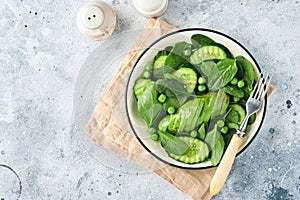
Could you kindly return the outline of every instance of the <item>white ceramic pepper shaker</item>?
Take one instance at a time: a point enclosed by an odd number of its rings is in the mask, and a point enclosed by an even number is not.
[[[89,2],[81,8],[80,8],[79,12],[77,16],[77,25],[81,33],[87,37],[94,40],[99,40],[104,39],[111,35],[113,32],[115,28],[116,24],[116,17],[115,13],[111,7],[106,3],[101,1],[92,1],[90,2]]]
[[[147,17],[158,17],[164,14],[164,13],[167,9],[168,5],[168,0],[133,0],[134,7],[135,7],[138,12]]]

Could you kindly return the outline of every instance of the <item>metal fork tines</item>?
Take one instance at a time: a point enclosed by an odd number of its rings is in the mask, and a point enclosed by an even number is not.
[[[261,73],[260,75],[259,73],[258,79],[255,85],[251,94],[246,103],[246,116],[241,125],[239,130],[238,131],[238,135],[241,137],[243,137],[245,133],[244,132],[245,129],[249,118],[252,114],[256,113],[261,107],[262,104],[264,100],[264,98],[268,91],[270,84],[271,78],[269,74],[267,74]]]

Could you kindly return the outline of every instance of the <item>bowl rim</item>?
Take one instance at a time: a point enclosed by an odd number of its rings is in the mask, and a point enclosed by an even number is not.
[[[183,32],[194,31],[203,31],[215,33],[225,37],[232,41],[242,48],[251,58],[255,64],[259,72],[261,73],[261,70],[257,62],[251,53],[239,42],[230,36],[218,31],[206,28],[183,28],[185,29],[180,29],[169,33],[160,37],[153,42],[144,50],[143,51],[135,62],[133,68],[132,68],[128,78],[125,90],[125,105],[127,118],[131,128],[135,136],[138,140],[141,145],[152,155],[159,160],[171,166],[183,169],[196,170],[214,168],[212,167],[217,167],[219,164],[215,166],[195,167],[178,166],[177,164],[171,163],[163,159],[154,153],[146,146],[142,140],[138,135],[133,125],[129,115],[128,104],[128,90],[130,81],[132,77],[132,75],[136,67],[140,60],[148,50],[149,50],[156,44],[165,38],[169,37],[169,36]],[[244,147],[241,151],[238,152],[236,156],[238,156],[247,149],[250,144],[251,144],[257,135],[262,125],[265,118],[267,105],[267,96],[265,96],[264,108],[261,121],[260,122],[256,131],[253,136],[250,140]]]

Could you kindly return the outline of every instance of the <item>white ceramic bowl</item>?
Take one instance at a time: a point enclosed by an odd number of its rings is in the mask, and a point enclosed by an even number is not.
[[[186,164],[175,160],[169,156],[161,146],[159,142],[152,140],[145,123],[139,115],[137,108],[137,103],[133,93],[134,82],[142,75],[145,65],[153,60],[158,51],[164,49],[168,46],[174,45],[176,43],[182,41],[190,42],[190,37],[195,34],[202,34],[211,38],[215,41],[222,44],[228,48],[234,57],[240,55],[241,55],[248,59],[253,65],[257,74],[261,71],[257,63],[251,54],[238,42],[232,38],[222,33],[208,29],[194,28],[182,29],[171,33],[160,38],[144,51],[136,62],[129,77],[126,89],[125,103],[129,122],[135,135],[142,145],[154,156],[164,162],[177,167],[193,169],[198,169],[212,167],[211,161],[208,161],[196,164]],[[257,114],[256,121],[248,128],[247,133],[244,138],[244,140],[239,152],[240,153],[249,145],[259,131],[265,115],[266,107],[266,100],[261,109]]]

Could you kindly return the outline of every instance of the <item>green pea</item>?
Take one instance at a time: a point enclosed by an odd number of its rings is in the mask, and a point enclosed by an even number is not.
[[[217,126],[221,128],[224,127],[225,124],[223,120],[218,120],[217,122]]]
[[[206,79],[204,77],[200,77],[198,80],[198,82],[200,85],[204,85],[206,83]]]
[[[151,138],[153,141],[157,141],[159,137],[159,135],[155,133],[156,134],[153,134]]]
[[[175,113],[175,107],[171,106],[172,107],[169,107],[167,111],[168,111],[169,114],[171,114]]]
[[[149,128],[149,132],[151,135],[155,133],[156,133],[156,129],[154,127],[150,127],[152,128]]]
[[[245,82],[243,80],[239,80],[241,81],[238,81],[237,85],[239,88],[243,88],[245,86]]]
[[[223,126],[221,129],[221,133],[226,134],[228,132],[229,128],[227,126]]]
[[[206,90],[206,86],[204,85],[199,85],[198,88],[199,93],[200,92],[204,92]]]
[[[150,78],[151,77],[151,73],[149,71],[145,71],[143,74],[144,77],[146,78]]]
[[[194,138],[197,137],[198,134],[197,131],[193,130],[194,131],[191,131],[190,135],[192,135],[190,136]]]
[[[166,95],[162,94],[158,97],[158,101],[161,103],[164,103],[166,99]]]
[[[149,63],[149,64],[146,65],[146,70],[148,70],[148,71],[152,70],[153,66],[153,65]]]
[[[238,80],[235,76],[231,81],[230,83],[233,85],[236,85],[238,82]]]
[[[185,49],[183,52],[184,55],[186,56],[190,56],[192,54],[191,49]]]

